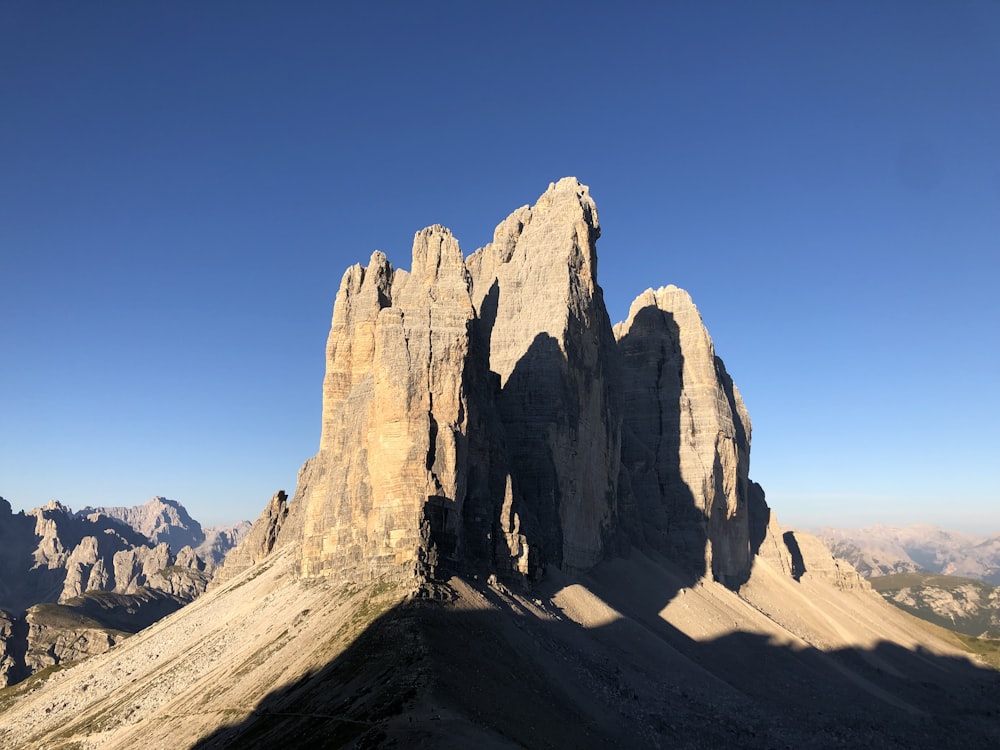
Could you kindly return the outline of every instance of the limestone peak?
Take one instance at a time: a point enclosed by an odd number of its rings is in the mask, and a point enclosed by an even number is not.
[[[300,541],[300,574],[354,579],[426,577],[441,568],[478,571],[531,581],[550,567],[584,570],[634,544],[673,555],[698,576],[708,573],[729,584],[746,577],[752,559],[748,514],[749,418],[688,294],[672,285],[647,290],[634,302],[627,321],[612,329],[597,280],[598,211],[587,186],[568,176],[551,184],[533,205],[518,208],[496,227],[493,242],[465,258],[455,235],[438,223],[415,233],[410,270],[394,269],[384,253],[374,252],[367,265],[348,268],[337,293],[328,344],[320,450],[305,466],[276,542]],[[273,528],[285,511],[268,510],[266,527]]]

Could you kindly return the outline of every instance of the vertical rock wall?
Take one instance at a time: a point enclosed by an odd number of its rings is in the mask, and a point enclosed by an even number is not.
[[[506,491],[500,528],[509,553],[513,558],[536,546],[540,561],[584,569],[601,560],[615,524],[620,434],[613,384],[617,355],[610,323],[597,282],[596,241],[600,233],[596,207],[586,186],[569,177],[551,186],[532,208],[521,208],[497,227],[494,242],[471,255],[467,263],[473,280],[473,297],[488,343],[489,369],[499,375],[500,389],[496,404],[508,448],[510,492]]]
[[[366,269],[356,265],[346,272],[337,296],[328,346],[320,452],[303,473],[300,491],[303,519],[302,571],[303,575],[348,575],[365,579],[401,570],[411,574],[433,565],[427,516],[434,516],[457,534],[465,491],[467,405],[463,381],[474,317],[467,273],[458,243],[446,228],[434,226],[416,234],[411,272],[394,271],[382,253],[374,253]]]
[[[320,452],[305,464],[279,540],[301,539],[301,574],[358,580],[431,575],[439,565],[486,570],[531,580],[549,565],[585,570],[628,542],[665,552],[700,575],[707,572],[731,586],[746,580],[754,553],[747,502],[750,424],[745,408],[686,292],[672,287],[643,293],[632,306],[628,320],[612,330],[597,280],[598,212],[585,186],[570,177],[551,185],[534,206],[519,208],[497,227],[492,243],[465,258],[450,231],[435,225],[415,235],[410,272],[394,269],[381,251],[345,272],[336,300],[328,343]]]
[[[749,572],[751,554],[747,497],[751,422],[739,394],[714,351],[711,340],[688,293],[673,286],[655,290],[647,290],[634,301],[627,320],[615,328],[623,355],[623,407],[624,432],[623,465],[628,474],[644,541],[690,568],[703,566],[724,583],[739,584]]]

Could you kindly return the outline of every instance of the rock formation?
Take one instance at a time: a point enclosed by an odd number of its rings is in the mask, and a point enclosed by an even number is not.
[[[180,504],[156,498],[142,507],[119,509],[115,517],[92,507],[77,513],[56,501],[30,511],[14,514],[7,500],[0,499],[0,687],[30,674],[35,670],[103,651],[126,635],[150,623],[149,612],[163,616],[204,593],[212,572],[190,546],[179,547],[176,555],[165,540],[155,544],[126,520],[148,529],[154,536],[179,542],[206,541],[206,535]],[[104,602],[114,602],[126,616],[113,615],[115,627],[101,625],[108,621],[107,607],[99,608],[100,617],[79,615],[78,604],[96,591],[108,595]],[[216,533],[210,539],[220,553],[227,546],[224,537]],[[181,525],[177,535],[168,530],[173,518]],[[231,541],[241,535],[239,526],[227,532]],[[183,535],[190,529],[197,529],[195,537]]]
[[[943,529],[927,524],[916,524],[900,527],[877,524],[871,527],[856,529],[832,528],[821,529],[818,534],[836,556],[847,561],[866,577],[913,572],[939,573],[944,575],[976,578],[995,585],[1000,584],[1000,534],[986,537]]]
[[[225,565],[217,570],[210,587],[216,587],[233,578],[262,560],[270,554],[284,525],[288,513],[287,494],[283,491],[277,491],[261,515],[237,546],[229,552],[225,560]]]
[[[456,239],[440,225],[416,233],[411,271],[396,270],[380,251],[345,273],[337,295],[328,343],[319,452],[302,466],[294,500],[277,493],[204,596],[105,654],[0,698],[0,745],[7,747],[450,747],[868,747],[997,747],[997,674],[973,664],[956,639],[889,606],[813,537],[779,527],[760,486],[749,480],[750,423],[744,405],[686,293],[671,287],[644,292],[622,324],[612,329],[596,279],[597,212],[585,186],[566,178],[498,225],[492,243],[463,259]]]
[[[742,401],[688,295],[675,287],[646,291],[633,303],[628,319],[612,329],[597,279],[598,214],[587,187],[568,177],[550,186],[533,207],[520,207],[497,227],[493,241],[464,259],[457,240],[441,225],[416,233],[410,271],[395,269],[381,251],[345,272],[337,294],[328,342],[320,451],[304,465],[279,544],[301,540],[300,574],[355,580],[433,575],[437,569],[476,571],[527,581],[537,580],[547,567],[582,571],[632,545],[665,553],[697,578],[705,574],[734,587],[747,579],[755,552],[770,528],[765,520],[755,537],[748,508],[750,421]]]
[[[741,396],[714,351],[713,344],[688,293],[673,286],[646,291],[633,302],[627,320],[614,328],[624,357],[624,429],[623,468],[628,477],[640,521],[636,525],[646,542],[673,559],[698,569],[705,565],[718,580],[737,585],[745,581],[751,566],[750,531],[747,499],[751,424]]]
[[[179,554],[183,548],[190,547],[204,562],[205,567],[210,571],[221,564],[229,550],[236,546],[251,527],[245,520],[229,526],[203,528],[201,524],[191,516],[181,502],[158,496],[141,505],[121,507],[98,507],[86,506],[76,513],[77,517],[88,518],[102,516],[115,519],[142,535],[155,545],[166,543],[174,554]]]

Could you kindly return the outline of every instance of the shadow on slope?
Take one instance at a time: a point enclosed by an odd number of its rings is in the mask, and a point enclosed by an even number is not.
[[[631,332],[620,341],[626,384],[623,394],[621,520],[635,548],[631,560],[610,560],[579,579],[558,580],[558,570],[530,595],[520,596],[459,576],[432,588],[435,598],[407,600],[374,620],[340,655],[297,681],[271,690],[243,722],[217,729],[194,747],[604,748],[835,747],[932,748],[1000,746],[1000,675],[965,662],[883,643],[871,651],[849,649],[833,652],[778,644],[731,621],[713,638],[697,641],[661,617],[661,610],[678,597],[688,596],[705,573],[706,516],[680,475],[681,397],[684,387],[678,327],[671,314],[651,308],[639,312]],[[562,561],[560,484],[547,434],[586,434],[573,393],[567,389],[565,356],[552,337],[539,335],[498,394],[497,419],[502,426],[512,483],[511,515],[518,513],[521,533],[541,550],[541,564]],[[746,549],[751,561],[765,540],[770,515],[759,486],[740,487],[748,511]],[[478,504],[484,519],[497,518],[502,490],[492,479]],[[495,284],[484,303],[482,339],[489,343],[497,302]],[[476,522],[470,537],[483,559],[492,558],[491,545],[479,538],[489,521]],[[794,535],[784,539],[798,577],[806,570]],[[722,383],[732,411],[736,409],[733,386],[726,375]],[[440,516],[431,533],[450,529],[446,514],[435,507]],[[675,562],[650,561],[638,549],[658,553]],[[746,578],[729,573],[726,583],[736,589]],[[492,531],[517,534],[516,527]],[[731,592],[732,603],[748,607]]]
[[[587,628],[563,615],[567,610],[455,578],[437,589],[440,599],[405,601],[377,619],[339,656],[315,672],[266,696],[244,723],[221,728],[195,745],[199,748],[258,747],[610,748],[614,747],[747,748],[795,747],[974,748],[1000,744],[999,675],[966,662],[884,643],[870,651],[847,649],[834,652],[774,645],[764,636],[738,631],[707,641],[693,640],[659,617],[664,601],[651,592],[637,599],[634,587],[606,590],[600,570],[588,583],[614,610],[602,605],[581,586],[572,582],[539,595],[594,615]]]

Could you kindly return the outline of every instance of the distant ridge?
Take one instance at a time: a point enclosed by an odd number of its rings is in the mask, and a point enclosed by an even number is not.
[[[188,545],[205,563],[210,571],[221,564],[229,550],[238,544],[248,531],[251,525],[249,521],[240,521],[231,525],[205,528],[196,520],[192,518],[185,507],[180,502],[156,495],[144,504],[125,507],[100,507],[86,506],[75,513],[79,517],[86,517],[96,513],[115,519],[146,537],[154,544],[167,543],[175,554]]]
[[[142,505],[129,508],[86,508],[76,513],[56,500],[30,511],[14,514],[9,503],[0,497],[0,687],[20,681],[36,671],[103,652],[122,639],[193,600],[205,590],[213,569],[250,528],[247,522],[231,527],[205,531],[178,502],[157,497]],[[197,541],[197,552],[190,544]]]
[[[827,527],[817,533],[831,549],[836,556],[849,562],[865,577],[912,572],[924,572],[978,579],[994,585],[1000,585],[1000,534],[987,537],[952,531],[927,524],[914,524],[906,526],[891,526],[878,524],[867,528],[851,529]]]

